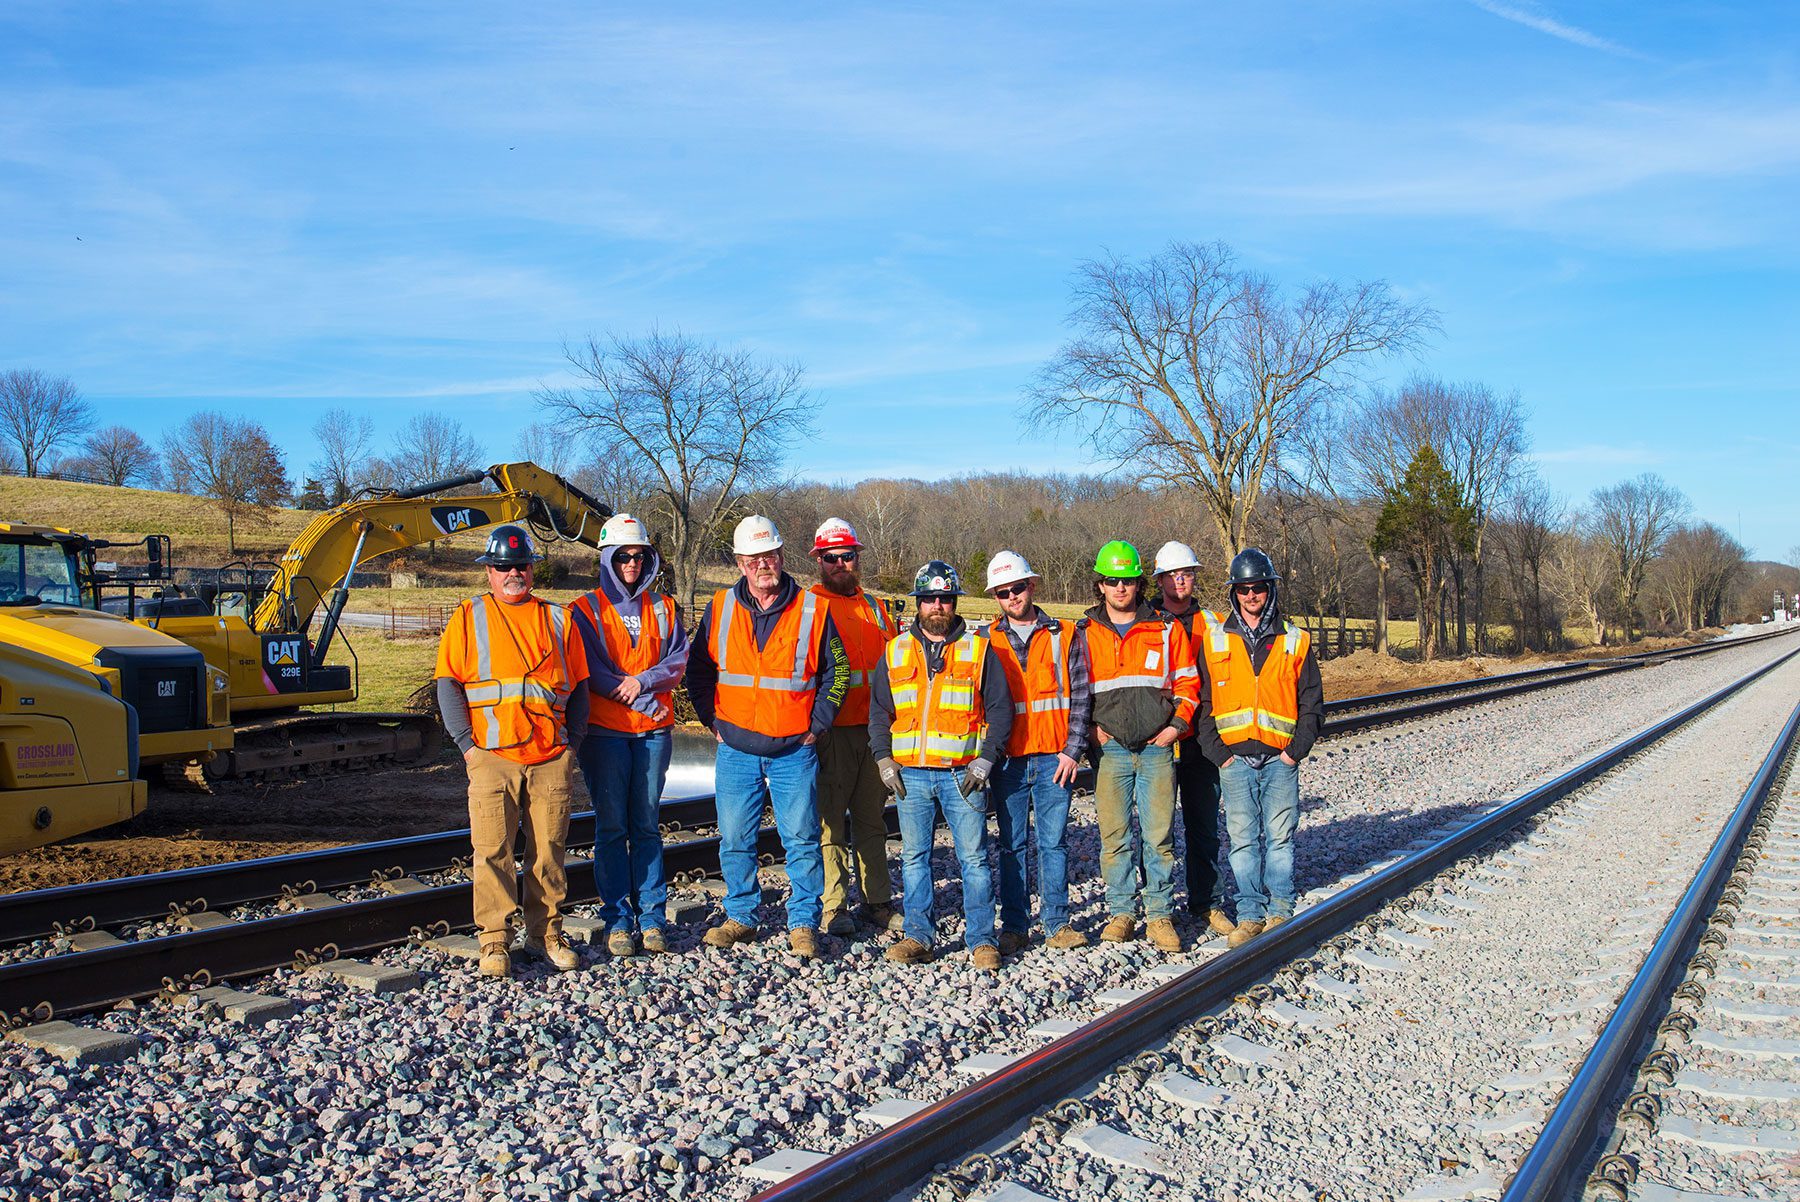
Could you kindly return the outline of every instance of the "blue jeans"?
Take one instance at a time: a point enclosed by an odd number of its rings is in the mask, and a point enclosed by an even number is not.
[[[966,947],[996,946],[992,877],[988,859],[986,811],[961,796],[958,786],[959,769],[902,768],[906,796],[897,803],[901,830],[904,935],[930,948],[934,941],[934,886],[931,860],[936,812],[942,811],[950,830],[961,871]]]
[[[1142,871],[1144,915],[1149,920],[1173,918],[1174,824],[1175,793],[1172,749],[1147,745],[1135,753],[1114,739],[1103,744],[1096,779],[1096,802],[1101,840],[1101,864],[1109,916],[1135,917],[1139,875]]]
[[[672,734],[667,728],[638,737],[607,733],[591,727],[577,754],[595,814],[594,870],[601,917],[609,933],[663,927],[667,897],[659,819],[660,801],[672,751]]]
[[[1176,786],[1182,815],[1186,850],[1185,867],[1188,909],[1191,914],[1203,917],[1209,909],[1224,910],[1226,899],[1224,881],[1218,866],[1220,799],[1219,769],[1201,753],[1198,740],[1191,738],[1178,743],[1179,753],[1175,767]]]
[[[790,885],[787,915],[789,929],[816,928],[820,920],[823,870],[816,796],[817,759],[814,747],[806,744],[770,758],[748,754],[721,743],[716,750],[715,783],[721,870],[727,889],[724,907],[728,917],[747,926],[756,926],[761,893],[757,875],[757,842],[765,794],[772,803]]]
[[[1237,890],[1237,919],[1241,922],[1261,921],[1268,916],[1291,917],[1294,908],[1293,843],[1299,816],[1298,765],[1289,765],[1278,757],[1257,769],[1237,758],[1219,770],[1230,845],[1229,859]]]
[[[1066,835],[1072,790],[1053,780],[1059,757],[1052,753],[1007,758],[994,775],[992,792],[998,821],[1000,927],[1023,935],[1029,931],[1030,913],[1027,868],[1032,813],[1035,809],[1042,926],[1051,935],[1069,923]]]

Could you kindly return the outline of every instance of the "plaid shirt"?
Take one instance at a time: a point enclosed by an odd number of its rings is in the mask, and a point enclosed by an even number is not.
[[[1077,636],[1071,643],[1068,667],[1071,697],[1067,738],[1062,753],[1079,761],[1088,749],[1092,725],[1091,678],[1084,638]],[[1011,622],[1003,613],[993,620],[1005,633],[1020,664],[1028,661],[1028,640],[1020,639]],[[1040,630],[1057,631],[1062,621],[1050,617],[1039,607],[1034,607],[1035,623],[1030,633],[1033,637]]]

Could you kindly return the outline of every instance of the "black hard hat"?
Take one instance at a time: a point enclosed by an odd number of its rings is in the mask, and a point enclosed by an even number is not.
[[[963,595],[959,575],[952,565],[940,560],[932,560],[921,566],[915,576],[915,583],[911,595],[916,598],[929,597],[953,597]]]
[[[1231,561],[1228,585],[1260,582],[1273,582],[1281,579],[1271,560],[1262,550],[1252,547],[1242,551]]]
[[[544,558],[537,550],[529,533],[524,527],[514,524],[504,524],[494,528],[490,533],[483,553],[476,557],[476,562],[493,566],[517,566],[533,564]]]

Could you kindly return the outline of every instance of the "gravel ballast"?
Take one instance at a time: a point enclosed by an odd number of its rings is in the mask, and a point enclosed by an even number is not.
[[[1063,953],[1034,946],[993,978],[974,972],[961,948],[953,859],[939,849],[939,962],[919,969],[886,964],[883,938],[821,939],[827,960],[803,965],[775,937],[728,953],[699,947],[697,926],[675,936],[676,956],[613,961],[585,948],[583,971],[557,976],[534,964],[511,982],[479,982],[470,964],[418,948],[392,948],[375,959],[420,969],[426,980],[416,992],[372,997],[289,971],[237,986],[297,1003],[294,1019],[251,1030],[158,1002],[93,1020],[143,1041],[138,1057],[124,1064],[76,1070],[12,1043],[0,1046],[0,1199],[143,1197],[207,1198],[545,1197],[748,1197],[758,1186],[736,1170],[775,1149],[837,1150],[870,1131],[853,1116],[888,1096],[935,1100],[967,1082],[952,1066],[969,1055],[1035,1047],[1024,1032],[1038,1021],[1087,1017],[1101,991],[1134,984],[1162,958],[1142,942]],[[1321,745],[1304,770],[1298,882],[1313,891],[1447,823],[1463,820],[1783,653],[1786,639],[1530,695]],[[1071,836],[1070,876],[1076,922],[1094,934],[1104,918],[1092,802],[1077,802]],[[1747,722],[1742,739],[1714,735],[1705,754],[1714,777],[1765,751],[1774,727]],[[1210,1184],[1223,1166],[1240,1165],[1243,1197],[1280,1197],[1227,1142],[1182,1162]],[[1596,943],[1585,915],[1564,904],[1534,914]],[[1418,1082],[1345,1072],[1332,1080],[1418,1093]],[[1435,1066],[1474,1099],[1483,1087],[1452,1058]],[[1272,1082],[1275,1114],[1294,1109],[1297,1084]],[[1453,934],[1465,940],[1504,920],[1498,907]],[[1639,853],[1686,854],[1649,833]],[[1473,1153],[1466,1134],[1449,1129],[1443,1146]],[[1147,1196],[1184,1196],[1177,1187],[1146,1181]],[[1059,1167],[1045,1192],[1070,1198]],[[1775,672],[1791,699],[1798,668]],[[765,910],[765,931],[783,927],[779,908]],[[1218,953],[1216,942],[1189,954],[1188,961]],[[1647,773],[1645,789],[1672,786]]]

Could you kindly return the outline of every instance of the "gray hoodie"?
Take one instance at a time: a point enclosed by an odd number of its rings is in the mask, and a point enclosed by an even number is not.
[[[626,586],[618,577],[612,561],[612,548],[607,548],[600,557],[598,588],[590,593],[594,606],[611,605],[619,614],[635,646],[639,639],[645,609],[644,601],[662,567],[660,556],[653,547],[637,586]],[[689,654],[689,641],[682,624],[679,608],[670,603],[674,623],[659,663],[635,675],[643,689],[630,708],[647,716],[657,713],[657,694],[673,691],[681,682]],[[571,607],[587,653],[590,691],[604,697],[622,682],[624,675],[608,654],[605,639],[580,608]],[[608,731],[611,736],[622,737],[622,732]]]

